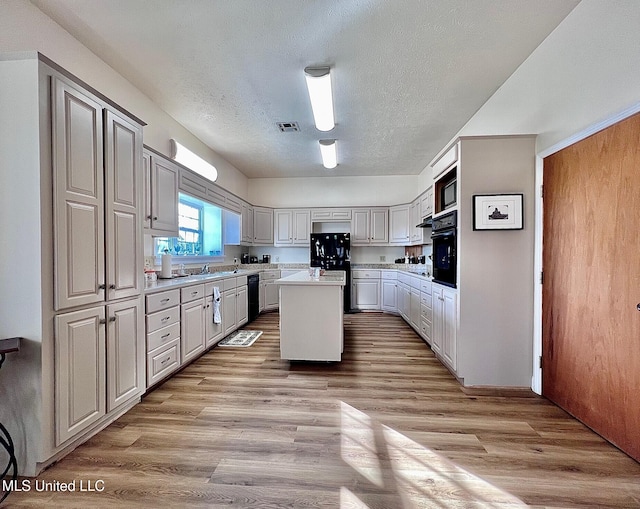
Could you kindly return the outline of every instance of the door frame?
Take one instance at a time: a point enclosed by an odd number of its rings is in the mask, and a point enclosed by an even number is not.
[[[542,369],[541,365],[542,349],[542,287],[541,276],[543,271],[542,260],[542,244],[544,236],[543,225],[543,200],[542,191],[544,172],[543,164],[545,158],[623,120],[635,114],[640,112],[640,102],[639,102],[590,126],[536,154],[535,159],[535,196],[534,213],[535,217],[534,232],[534,302],[533,359],[531,388],[537,395],[542,395]]]

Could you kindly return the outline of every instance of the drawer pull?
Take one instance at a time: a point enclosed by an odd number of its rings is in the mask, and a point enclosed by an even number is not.
[[[161,303],[164,304],[170,301],[170,298],[165,298],[161,300]]]
[[[167,333],[163,335],[162,334],[161,339],[164,339],[170,336],[171,334],[172,333]]]
[[[161,322],[165,322],[171,318],[170,316],[165,316],[167,317],[163,317],[161,320]]]
[[[164,365],[171,360],[171,357],[169,357],[167,358],[162,361],[161,360],[161,365]]]
[[[192,296],[198,295],[199,292],[198,291],[194,291],[192,292],[191,293]]]

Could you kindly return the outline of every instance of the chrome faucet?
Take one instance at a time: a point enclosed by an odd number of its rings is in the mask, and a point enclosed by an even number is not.
[[[204,265],[201,270],[201,274],[208,274],[210,273],[209,268],[209,264],[204,264]]]

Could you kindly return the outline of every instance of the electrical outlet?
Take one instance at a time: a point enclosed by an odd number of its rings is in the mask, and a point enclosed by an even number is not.
[[[380,261],[383,262],[387,261],[386,260],[386,256],[385,255],[381,255],[380,257]]]
[[[147,269],[151,269],[154,267],[155,263],[155,257],[153,256],[145,256],[144,259],[144,268]]]

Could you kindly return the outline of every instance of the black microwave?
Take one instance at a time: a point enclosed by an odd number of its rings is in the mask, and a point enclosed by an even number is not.
[[[452,207],[456,205],[457,193],[457,183],[455,178],[444,184],[441,188],[441,193],[440,200],[442,211]]]

